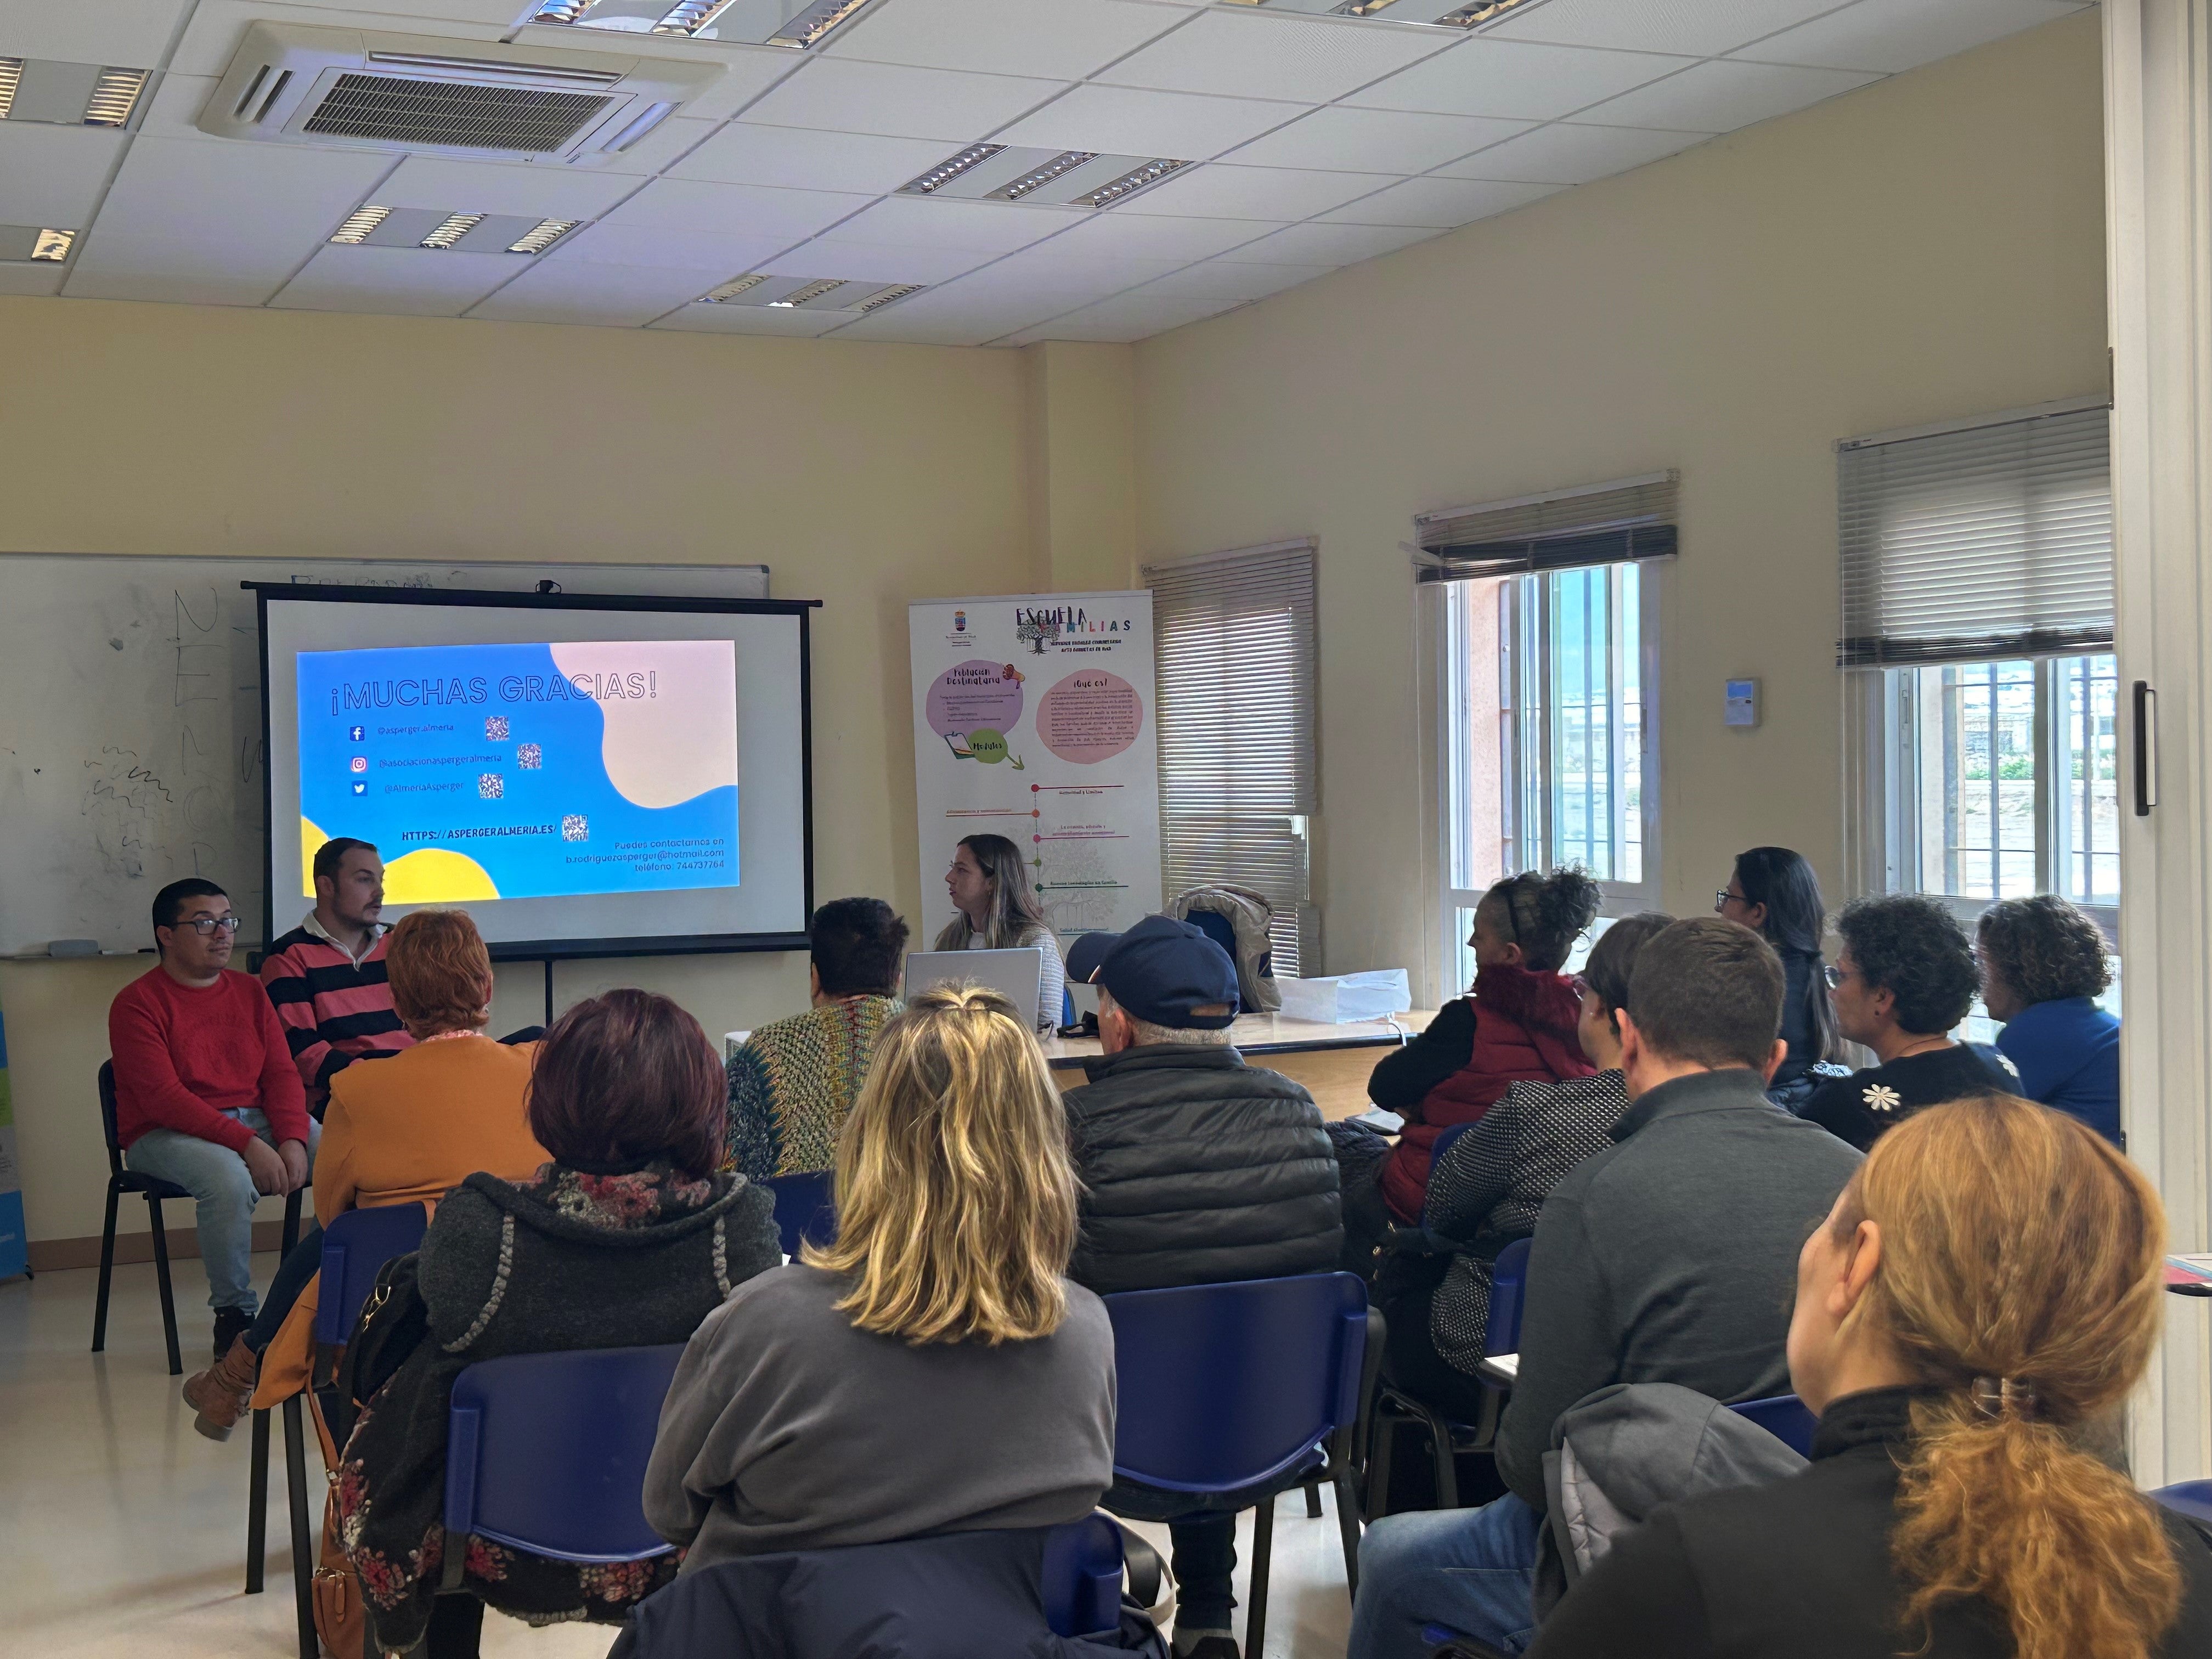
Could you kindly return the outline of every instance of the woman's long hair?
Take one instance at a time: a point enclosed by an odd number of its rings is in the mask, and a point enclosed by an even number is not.
[[[1901,1611],[1905,1652],[1926,1640],[1928,1615],[1954,1601],[1978,1599],[2008,1629],[2017,1659],[2145,1659],[2178,1616],[2183,1582],[2154,1504],[2123,1475],[2075,1445],[2083,1422],[2118,1407],[2143,1374],[2159,1337],[2166,1221],[2155,1191],[2130,1163],[2080,1121],[2012,1096],[1991,1095],[1923,1110],[1884,1134],[1852,1182],[1838,1218],[1839,1239],[1869,1218],[1881,1228],[1881,1255],[1870,1287],[1847,1319],[1869,1321],[1931,1393],[1914,1403],[1891,1555],[1908,1597]]]
[[[1747,902],[1766,906],[1762,934],[1787,961],[1793,953],[1808,959],[1802,996],[1814,1036],[1816,1060],[1833,1061],[1842,1057],[1842,1042],[1823,972],[1826,915],[1816,875],[1808,860],[1791,848],[1759,846],[1737,855],[1735,876]]]
[[[1027,1023],[999,993],[973,985],[932,989],[919,995],[878,1036],[865,1085],[840,1134],[835,1170],[839,1233],[833,1245],[804,1248],[805,1263],[850,1277],[853,1287],[838,1305],[859,1328],[920,1344],[976,1340],[990,1345],[1050,1334],[1067,1313],[1063,1275],[1076,1241],[1078,1185],[1067,1150],[1067,1123],[1060,1096]]]
[[[992,883],[991,908],[983,934],[987,949],[1008,949],[1020,946],[1038,930],[1050,927],[1032,888],[1021,853],[1014,842],[1003,836],[986,833],[966,836],[957,844],[969,850],[981,871]],[[933,948],[940,951],[963,949],[971,927],[964,915],[957,915],[936,937]]]

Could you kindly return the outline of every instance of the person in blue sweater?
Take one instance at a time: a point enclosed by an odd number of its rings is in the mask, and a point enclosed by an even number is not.
[[[1991,1018],[2003,1024],[1996,1044],[2019,1071],[2021,1094],[2079,1118],[2117,1146],[2125,1147],[2119,1116],[2119,1021],[2094,1002],[2112,984],[2111,953],[2099,926],[2077,906],[2054,894],[1998,902],[1982,914],[1976,944],[1983,975],[1983,1000]]]

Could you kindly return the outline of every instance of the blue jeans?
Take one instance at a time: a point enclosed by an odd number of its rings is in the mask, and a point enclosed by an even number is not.
[[[251,1279],[252,1225],[259,1195],[242,1157],[214,1141],[158,1127],[143,1133],[124,1155],[129,1169],[176,1183],[194,1196],[199,1246],[209,1283],[210,1308],[252,1314],[258,1305]],[[228,1114],[274,1146],[265,1115],[257,1109],[245,1109]],[[310,1121],[307,1153],[311,1174],[321,1126]]]
[[[1386,1516],[1368,1528],[1359,1547],[1360,1581],[1346,1659],[1425,1659],[1422,1627],[1434,1623],[1479,1638],[1510,1654],[1523,1652],[1534,1636],[1532,1589],[1543,1519],[1520,1498],[1509,1494],[1480,1509],[1410,1513]]]

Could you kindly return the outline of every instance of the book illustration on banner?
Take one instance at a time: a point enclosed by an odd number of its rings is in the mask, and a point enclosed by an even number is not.
[[[312,897],[311,857],[325,839],[343,835],[376,843],[386,856],[387,898],[400,904],[738,886],[739,860],[736,644],[725,639],[383,647],[297,653],[302,896]]]
[[[1011,759],[1012,770],[1026,770],[1023,759],[1011,753],[1006,734],[1017,726],[1023,710],[1024,676],[1012,665],[964,660],[945,670],[933,684],[926,699],[926,719],[955,757],[993,765]]]

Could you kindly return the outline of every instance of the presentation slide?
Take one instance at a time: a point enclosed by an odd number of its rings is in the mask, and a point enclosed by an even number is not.
[[[386,595],[356,588],[261,593],[267,668],[270,936],[295,926],[313,902],[313,852],[335,836],[371,842],[385,861],[387,922],[416,905],[464,907],[491,945],[572,954],[691,948],[787,948],[803,934],[810,907],[806,608],[796,602],[491,594]]]

